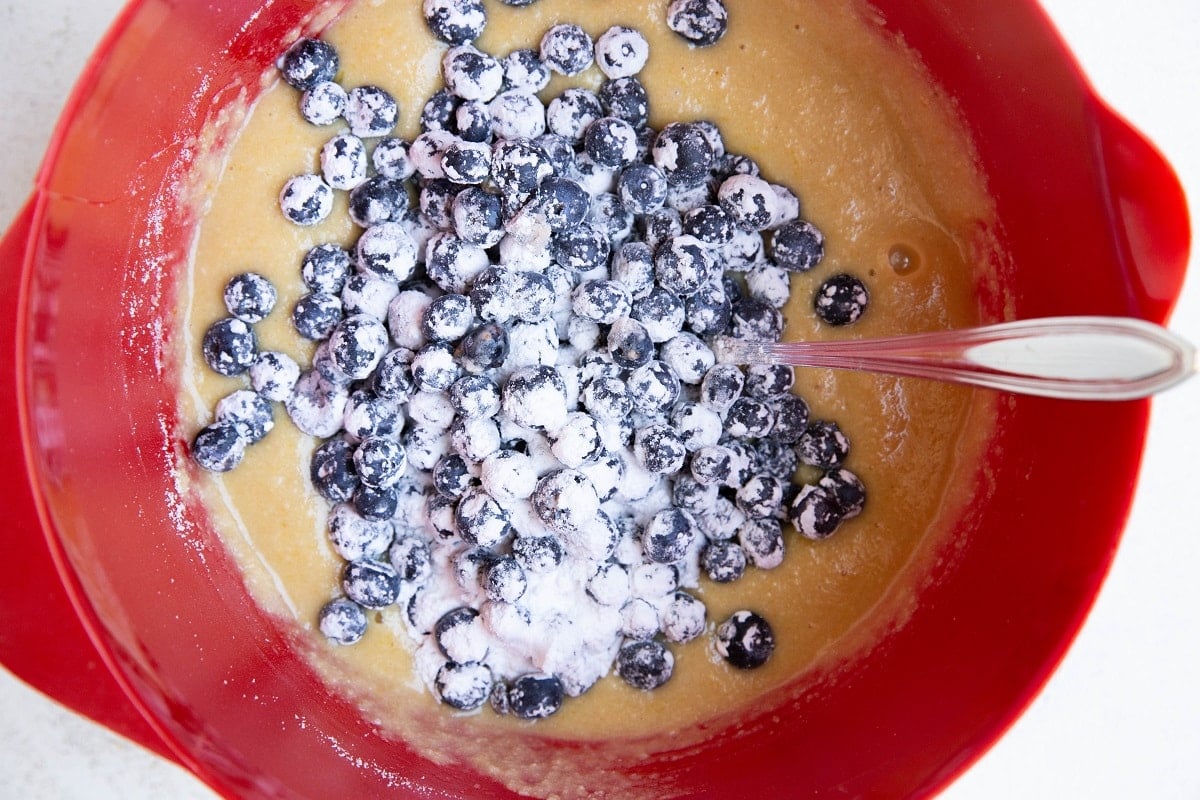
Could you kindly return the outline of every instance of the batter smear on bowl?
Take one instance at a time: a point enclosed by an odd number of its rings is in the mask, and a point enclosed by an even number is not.
[[[428,725],[431,749],[462,726],[509,726],[537,718],[529,734],[585,739],[703,732],[695,725],[799,690],[867,650],[903,618],[975,480],[995,401],[966,389],[872,376],[717,364],[714,336],[761,339],[869,336],[979,323],[976,290],[997,268],[993,213],[954,112],[900,45],[878,30],[865,5],[784,3],[773,20],[714,2],[584,4],[547,0],[520,9],[478,2],[355,3],[318,39],[302,39],[279,60],[283,80],[258,101],[214,184],[182,303],[181,398],[196,471],[194,485],[259,603],[292,620],[320,672],[393,732]],[[897,272],[889,263],[900,247],[917,267]]]

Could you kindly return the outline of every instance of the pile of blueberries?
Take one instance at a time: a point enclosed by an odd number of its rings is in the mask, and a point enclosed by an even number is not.
[[[319,345],[307,371],[282,353],[258,351],[252,326],[274,307],[275,289],[253,272],[234,277],[224,295],[230,316],[213,324],[202,342],[205,361],[223,375],[249,374],[251,386],[227,396],[192,445],[194,459],[210,471],[231,470],[273,424],[272,401],[281,401],[300,430],[324,440],[312,457],[311,480],[331,504],[329,539],[346,563],[340,596],[321,609],[320,628],[333,642],[350,645],[365,634],[368,611],[411,599],[433,571],[430,537],[464,546],[460,569],[492,603],[517,603],[530,577],[574,555],[596,562],[595,597],[601,603],[607,579],[640,563],[671,569],[677,624],[631,625],[615,661],[617,673],[633,686],[650,690],[670,678],[674,657],[657,635],[684,642],[704,630],[704,606],[677,586],[690,556],[713,582],[736,581],[749,566],[771,569],[784,558],[783,521],[810,539],[824,539],[864,507],[864,484],[843,466],[850,444],[835,422],[812,419],[789,367],[721,365],[710,346],[716,336],[775,341],[782,335],[792,273],[815,269],[825,255],[822,232],[800,217],[800,202],[788,188],[765,181],[753,159],[726,151],[717,126],[701,120],[649,127],[649,98],[637,76],[649,54],[639,32],[616,26],[593,41],[578,25],[556,24],[533,49],[494,58],[471,45],[487,22],[481,0],[424,0],[427,25],[448,47],[442,60],[444,85],[420,110],[420,135],[410,142],[392,135],[401,115],[397,102],[382,87],[341,88],[336,49],[319,39],[302,39],[280,59],[282,77],[301,92],[300,112],[313,125],[345,124],[320,151],[321,172],[293,177],[280,192],[280,209],[295,225],[317,225],[331,213],[335,191],[349,192],[349,215],[363,231],[351,251],[331,242],[311,249],[300,266],[307,293],[291,311],[296,331]],[[544,673],[499,680],[481,662],[451,658],[453,632],[479,615],[466,606],[446,614],[431,631],[447,658],[435,681],[439,698],[458,709],[492,706],[528,719],[545,716],[585,688]],[[757,668],[774,650],[774,633],[761,615],[743,610],[715,627],[716,648],[734,667]],[[813,312],[830,325],[852,324],[867,307],[867,288],[855,277],[841,273],[824,280],[813,298]],[[728,19],[720,0],[674,0],[667,25],[698,47],[722,37]],[[576,76],[594,64],[606,76],[597,92],[572,87],[545,103],[538,97],[554,73]],[[515,536],[511,509],[526,502],[547,536]],[[638,527],[622,511],[665,494],[668,506]],[[792,482],[801,463],[821,472],[815,484]]]

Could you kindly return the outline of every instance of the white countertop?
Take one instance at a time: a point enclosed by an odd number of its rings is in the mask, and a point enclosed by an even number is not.
[[[1108,580],[1078,640],[1042,694],[1002,741],[943,795],[943,800],[1030,798],[1141,798],[1192,800],[1200,797],[1200,676],[1200,525],[1197,456],[1200,451],[1200,379],[1156,399],[1140,485],[1127,532]],[[1177,170],[1195,207],[1200,207],[1200,6],[1195,0],[1043,0],[1103,96],[1160,147]],[[0,668],[0,798],[59,798],[63,800],[211,799],[214,795],[186,772],[49,701]],[[61,106],[93,46],[121,6],[121,0],[0,0],[0,187],[0,227],[5,229],[24,199]],[[1200,268],[1195,259],[1171,326],[1195,343],[1200,343]]]

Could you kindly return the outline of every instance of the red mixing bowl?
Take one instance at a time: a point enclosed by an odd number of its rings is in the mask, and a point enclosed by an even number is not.
[[[219,792],[232,797],[462,796],[502,798],[513,794],[488,778],[431,763],[381,735],[347,701],[329,693],[289,644],[289,634],[250,602],[234,564],[188,509],[172,501],[173,387],[154,334],[169,311],[172,281],[185,262],[194,222],[172,192],[195,158],[191,137],[239,95],[260,91],[262,75],[313,8],[302,0],[144,1],[130,4],[92,59],[58,126],[33,197],[0,246],[0,421],[0,475],[12,496],[5,552],[28,554],[0,564],[4,598],[0,659],[49,694],[185,764]],[[655,754],[627,767],[648,782],[669,781],[681,797],[818,796],[906,797],[931,795],[975,760],[1021,712],[1058,662],[1089,609],[1113,555],[1131,500],[1147,422],[1147,402],[1088,405],[1021,397],[1004,413],[987,456],[996,484],[955,531],[955,555],[922,591],[913,617],[837,678],[776,710],[720,732],[703,749]],[[1156,151],[1097,99],[1035,3],[1012,0],[875,0],[887,27],[901,33],[960,107],[978,148],[1014,265],[1037,265],[1001,276],[1016,317],[1108,313],[1164,322],[1180,291],[1189,241],[1188,217],[1178,181]]]

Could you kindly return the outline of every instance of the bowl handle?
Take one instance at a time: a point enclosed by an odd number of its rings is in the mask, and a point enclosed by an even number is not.
[[[49,550],[27,471],[17,395],[20,291],[23,267],[34,220],[35,200],[28,200],[0,241],[0,485],[4,485],[6,519],[0,528],[0,597],[0,663],[23,681],[65,705],[166,758],[175,759],[161,738],[145,721],[107,669],[79,619]]]
[[[1191,237],[1187,203],[1178,177],[1161,153],[1138,131],[1111,109],[1097,101],[1095,120],[1100,163],[1103,169],[1116,245],[1129,280],[1134,313],[1152,322],[1165,323],[1180,294],[1187,266]]]

